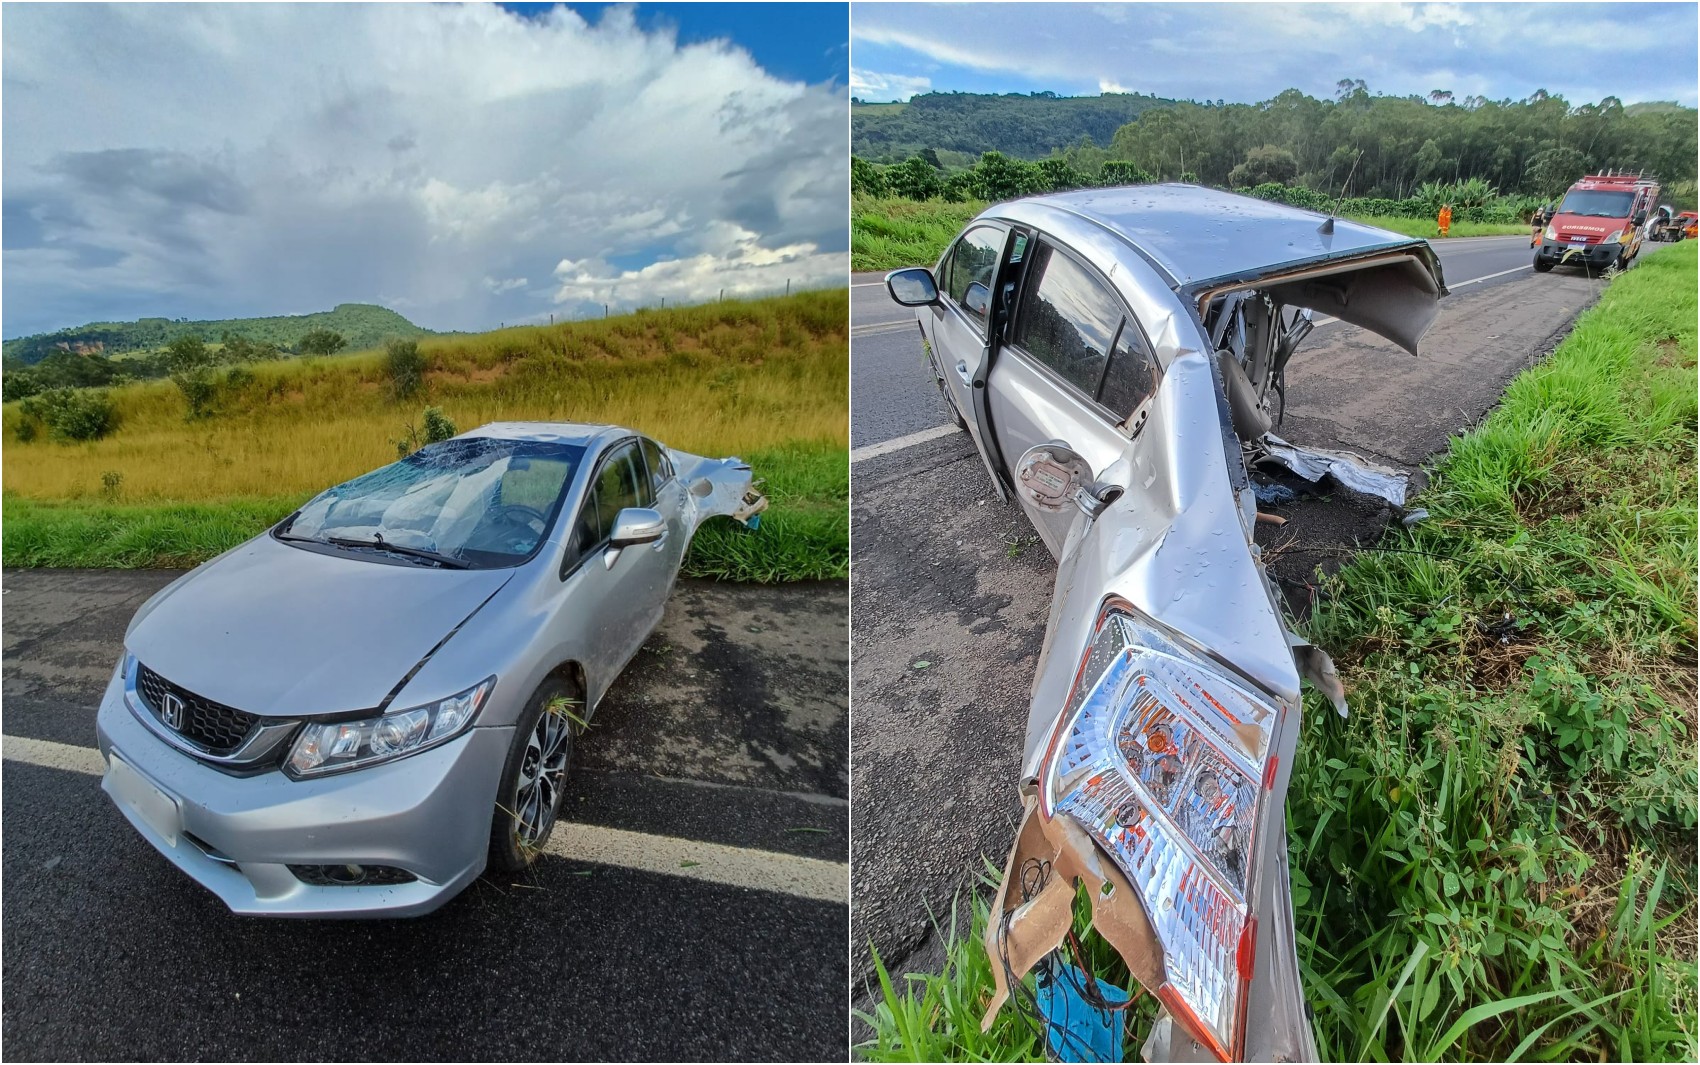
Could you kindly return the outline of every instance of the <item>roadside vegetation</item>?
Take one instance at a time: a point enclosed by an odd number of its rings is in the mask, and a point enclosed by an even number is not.
[[[943,199],[915,200],[888,195],[880,196],[858,193],[852,198],[852,269],[858,271],[880,271],[918,265],[931,266],[969,220],[987,207],[989,202],[978,198],[951,202]],[[1355,214],[1342,210],[1339,216],[1404,234],[1438,241],[1435,216],[1407,217],[1363,213]],[[1450,229],[1450,238],[1528,234],[1531,228],[1526,223],[1456,221]]]
[[[574,420],[629,425],[685,452],[747,458],[773,501],[758,533],[705,527],[686,563],[686,572],[735,579],[772,581],[844,576],[847,571],[847,308],[844,290],[635,313],[609,319],[391,342],[386,350],[228,366],[196,361],[175,378],[79,392],[100,396],[108,417],[100,437],[69,443],[20,401],[4,404],[5,566],[149,566],[194,564],[253,535],[331,485],[383,464],[429,438],[431,417],[465,430],[498,420]]]
[[[1300,964],[1324,1060],[1695,1060],[1696,1050],[1696,568],[1696,294],[1700,279],[1693,243],[1653,254],[1613,282],[1553,355],[1512,382],[1500,406],[1438,459],[1419,505],[1431,516],[1357,556],[1322,588],[1307,634],[1335,655],[1353,707],[1345,723],[1311,693],[1287,808]],[[1036,1060],[1035,1032],[1006,1013],[984,1038],[977,1024],[992,983],[979,943],[987,911],[978,898],[942,933],[953,937],[945,971],[889,981],[867,1019],[874,1033],[858,1050],[867,1060]],[[1126,984],[1126,973],[1092,934],[1085,937],[1104,977]],[[1128,1054],[1136,1054],[1147,1024],[1130,1022]]]

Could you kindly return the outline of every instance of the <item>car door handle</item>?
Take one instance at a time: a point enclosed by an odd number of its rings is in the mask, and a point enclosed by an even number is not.
[[[964,361],[959,360],[956,366],[956,372],[962,378],[965,383],[970,383],[972,376],[970,369]]]

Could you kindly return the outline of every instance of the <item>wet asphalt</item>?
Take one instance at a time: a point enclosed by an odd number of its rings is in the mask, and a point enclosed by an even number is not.
[[[865,1008],[873,945],[894,972],[935,970],[953,902],[975,887],[988,862],[1001,867],[1017,824],[1019,754],[1054,585],[1055,564],[1018,507],[999,503],[965,433],[953,433],[853,463],[852,780],[852,976],[857,1005]],[[1525,237],[1440,244],[1449,295],[1417,359],[1357,328],[1338,323],[1319,327],[1291,364],[1284,437],[1301,444],[1348,449],[1421,475],[1420,465],[1494,406],[1509,379],[1554,348],[1579,312],[1597,299],[1599,285],[1575,270],[1534,275]],[[857,275],[852,293],[853,450],[939,426],[946,420],[908,310],[891,303],[876,275]],[[1258,529],[1278,580],[1301,613],[1317,566],[1329,572],[1381,532],[1392,512],[1381,504],[1336,493],[1279,509],[1289,524]]]
[[[432,916],[406,921],[312,922],[239,918],[153,851],[100,792],[98,777],[7,758],[0,784],[4,819],[2,1051],[6,1060],[844,1060],[847,914],[844,905],[547,855],[520,877],[485,876]],[[846,859],[845,585],[766,588],[683,581],[662,626],[608,695],[582,748],[566,809],[580,823],[841,862]],[[174,572],[8,571],[2,575],[5,735],[94,747],[93,714],[132,611]]]

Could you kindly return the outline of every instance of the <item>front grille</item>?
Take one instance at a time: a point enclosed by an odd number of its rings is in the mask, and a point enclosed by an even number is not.
[[[163,724],[215,755],[232,754],[264,719],[252,714],[201,697],[167,680],[144,665],[137,663],[136,689],[146,707]],[[167,695],[173,696],[182,703],[181,720],[175,727],[162,714],[161,708]]]

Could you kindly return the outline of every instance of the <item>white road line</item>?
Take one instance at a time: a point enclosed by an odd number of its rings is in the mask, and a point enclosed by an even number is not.
[[[1454,289],[1515,273],[1524,270],[1531,270],[1533,267],[1531,263],[1475,278],[1449,285],[1449,289]]]
[[[860,326],[853,326],[851,330],[852,338],[898,332],[914,326],[915,321],[911,319],[902,321],[871,323]]]
[[[568,859],[687,878],[736,887],[781,893],[825,902],[846,903],[848,899],[848,866],[842,863],[754,849],[576,823],[560,823],[545,848],[545,853]],[[104,760],[97,749],[31,738],[0,735],[0,753],[5,759],[48,768],[100,776],[105,772]]]
[[[936,439],[951,435],[960,431],[956,426],[947,424],[855,449],[851,453],[851,463],[853,464],[914,446]]]

